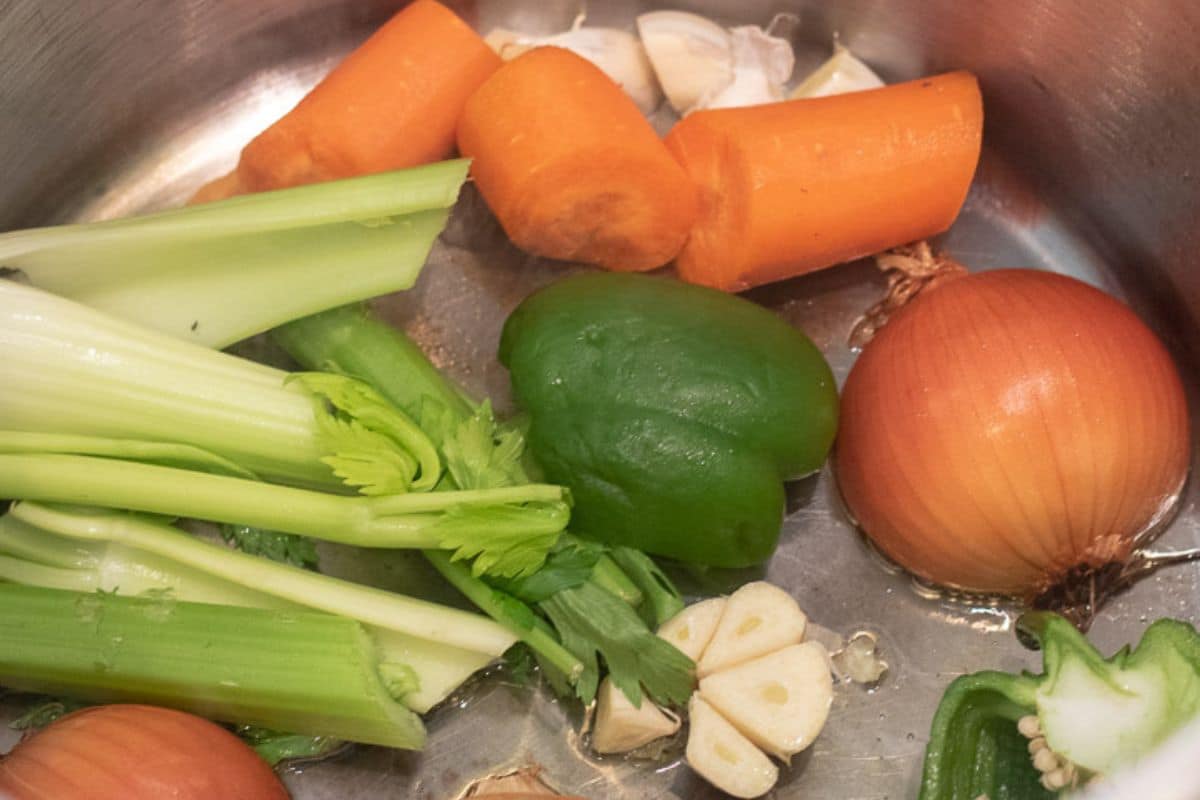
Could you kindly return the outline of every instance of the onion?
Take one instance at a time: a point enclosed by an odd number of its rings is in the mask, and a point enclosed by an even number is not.
[[[1001,270],[945,279],[899,310],[865,347],[845,383],[835,469],[847,509],[883,553],[926,581],[963,590],[1030,597],[1129,560],[1137,547],[1168,517],[1185,481],[1189,460],[1189,426],[1182,382],[1165,348],[1133,312],[1113,298],[1070,277],[1028,270]]]
[[[211,722],[183,712],[143,705],[109,705],[88,708],[65,716],[23,742],[0,762],[0,797],[10,800],[128,800],[172,798],[176,800],[285,800],[289,795],[274,772],[254,751],[229,732]]]

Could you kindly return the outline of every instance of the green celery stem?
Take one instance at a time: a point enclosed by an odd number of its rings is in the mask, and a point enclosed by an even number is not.
[[[400,748],[420,749],[426,736],[419,717],[390,698],[378,675],[376,648],[360,623],[332,615],[301,610],[279,611],[72,592],[0,583],[0,684],[20,690],[64,695],[92,702],[141,702],[181,709],[219,720]]]
[[[562,499],[561,487],[537,485],[471,492],[411,494],[373,498],[340,496],[240,479],[119,460],[56,454],[0,454],[0,497],[59,503],[87,504],[235,524],[242,524],[366,547],[437,548],[441,539],[433,528],[440,512],[460,504],[513,502]]]
[[[413,419],[421,419],[422,398],[428,397],[444,405],[458,418],[466,420],[472,413],[471,406],[461,393],[441,375],[416,344],[402,333],[372,317],[360,306],[346,306],[303,318],[276,328],[271,337],[299,363],[309,369],[330,370],[363,379]]]
[[[497,599],[498,591],[471,575],[470,570],[459,563],[451,560],[447,553],[440,551],[425,552],[426,557],[442,575],[474,604],[521,639],[573,682],[583,672],[584,666],[576,657],[563,647],[551,633],[538,625],[527,627],[511,617]]]

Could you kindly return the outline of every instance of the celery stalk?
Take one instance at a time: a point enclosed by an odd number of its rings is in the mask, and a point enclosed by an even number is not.
[[[540,484],[485,490],[362,497],[339,496],[237,478],[112,459],[56,454],[0,454],[0,496],[45,502],[85,504],[258,527],[367,547],[447,548],[459,558],[473,558],[476,572],[491,570],[499,574],[519,574],[538,567],[570,516],[562,487]]]
[[[431,488],[440,476],[440,464],[432,444],[414,424],[361,383],[337,376],[297,376],[167,336],[30,287],[0,279],[0,412],[5,429],[32,434],[91,437],[184,445],[204,450],[264,478],[302,485],[343,489],[343,481],[362,486],[373,480],[388,488]],[[366,477],[346,475],[342,453],[352,454]]]
[[[18,231],[0,235],[0,264],[21,269],[35,285],[185,340],[220,348],[295,318],[343,304],[411,287],[448,215],[466,175],[467,161],[457,160],[388,173],[247,196],[160,213],[105,222]]]
[[[499,656],[514,642],[514,636],[482,616],[316,573],[203,542],[172,527],[130,514],[97,513],[86,515],[66,512],[24,501],[8,512],[16,519],[76,539],[113,542],[163,558],[178,564],[285,600],[429,640]]]
[[[304,610],[277,611],[65,591],[0,583],[0,683],[14,689],[63,695],[94,702],[141,702],[178,708],[215,719],[401,748],[419,749],[426,741],[422,722],[413,712],[391,698],[380,676],[381,663],[374,641],[357,621]]]
[[[481,616],[429,604],[211,545],[154,520],[103,511],[49,509],[24,502],[0,518],[0,581],[87,592],[97,590],[129,596],[150,592],[179,600],[279,610],[304,607],[324,610],[364,622],[377,643],[385,661],[408,665],[418,678],[417,688],[403,696],[404,705],[422,714],[503,652],[516,638]],[[440,630],[436,641],[407,633],[428,617],[426,626],[447,625],[461,637],[469,637],[469,647],[452,646]],[[126,541],[150,542],[153,551],[127,545]]]

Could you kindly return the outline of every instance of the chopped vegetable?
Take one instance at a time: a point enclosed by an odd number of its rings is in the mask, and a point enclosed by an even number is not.
[[[982,131],[982,107],[977,82],[969,73],[955,72],[870,91],[740,108],[695,112],[674,126],[665,143],[700,189],[700,216],[675,264],[684,280],[734,292],[837,264],[942,232],[954,221],[965,198],[979,157]]]
[[[180,800],[287,800],[288,792],[269,766],[234,735],[203,718],[168,709],[137,705],[112,705],[85,709],[66,716],[23,742],[0,761],[0,795],[15,800],[63,800],[86,797],[90,800],[158,800],[167,796]]]
[[[594,274],[571,277],[532,295],[506,321],[499,356],[510,371],[517,400],[531,416],[528,444],[548,476],[570,487],[575,502],[571,528],[580,535],[692,562],[729,567],[756,564],[772,555],[785,509],[782,480],[821,468],[836,429],[837,403],[835,381],[819,351],[799,332],[752,303],[708,290],[648,276]]]
[[[634,706],[623,692],[617,689],[610,678],[606,677],[600,684],[597,694],[594,726],[592,730],[591,745],[596,752],[602,754],[627,753],[659,739],[672,735],[678,731],[681,725],[680,717],[649,702],[642,702],[640,707]]]
[[[722,791],[738,798],[755,798],[766,794],[778,781],[778,767],[751,742],[709,705],[697,692],[689,703],[689,732],[686,753],[687,764],[699,775]]]
[[[471,173],[479,190],[514,244],[531,253],[550,258],[578,261],[624,271],[653,269],[671,260],[681,248],[695,218],[695,189],[636,106],[606,74],[580,56],[558,47],[538,47],[505,64],[468,101],[457,133],[461,153],[473,159]]]
[[[715,597],[688,606],[660,626],[657,635],[669,641],[694,661],[698,661],[710,642],[725,609],[727,597]]]
[[[640,684],[660,703],[685,696],[693,681],[691,661],[670,646],[662,647],[627,603],[643,600],[643,595],[607,555],[599,554],[586,581],[578,582],[591,556],[567,540],[562,552],[572,554],[565,563],[563,554],[548,561],[546,577],[535,573],[517,583],[502,580],[488,585],[442,552],[426,552],[428,560],[471,601],[523,640],[536,654],[548,679],[563,688],[569,685],[584,702],[591,702],[598,684],[597,650],[603,655],[619,686],[636,705],[641,696]],[[420,418],[441,420],[431,433],[447,460],[453,461],[445,446],[458,437],[445,435],[472,420],[472,408],[460,391],[432,368],[423,354],[402,333],[354,309],[341,309],[291,323],[276,333],[276,338],[300,363],[356,374],[402,409],[424,409]],[[515,432],[504,426],[496,426],[477,439],[475,451],[504,450],[513,456],[499,473],[507,481],[525,481],[519,453],[505,444]],[[649,609],[667,608],[677,593],[661,573],[644,585]],[[549,614],[564,642],[560,645],[551,626],[509,591],[520,592]],[[471,462],[493,464],[494,455],[485,455]],[[478,470],[467,470],[468,480],[479,480]],[[595,611],[580,606],[594,601]]]
[[[807,618],[794,599],[783,589],[762,581],[756,581],[743,586],[730,595],[723,607],[719,622],[698,662],[697,673],[702,679],[707,675],[724,670],[803,641]]]
[[[227,202],[103,222],[0,233],[0,264],[20,270],[38,287],[180,339],[212,347],[223,347],[295,318],[342,304],[412,287],[458,195],[467,171],[467,161],[459,160],[409,170],[231,200]]]
[[[1200,711],[1200,638],[1191,624],[1163,618],[1150,625],[1135,649],[1126,647],[1105,660],[1066,618],[1046,612],[1032,612],[1020,618],[1018,630],[1038,641],[1045,656],[1042,675],[981,672],[959,677],[948,688],[933,720],[919,800],[972,800],[983,793],[993,797],[1044,798],[1054,782],[1049,776],[1069,763],[1077,779],[1106,774],[1145,755]],[[1035,765],[1048,759],[1054,761],[1053,768],[1042,772]]]
[[[493,30],[484,39],[504,60],[510,60],[538,46],[554,46],[569,50],[593,63],[624,90],[636,104],[643,114],[653,113],[662,101],[662,94],[650,63],[638,37],[627,31],[612,28],[594,27],[582,27],[583,15],[571,30],[550,36],[531,36],[500,28]]]
[[[832,681],[826,653],[820,644],[810,642],[790,645],[701,678],[699,688],[701,697],[756,745],[785,762],[812,743],[825,725],[832,702]]]
[[[347,497],[229,477],[118,460],[68,455],[3,454],[3,440],[0,436],[0,496],[53,503],[76,503],[259,527],[366,547],[407,548],[437,548],[453,551],[455,559],[471,559],[475,574],[487,572],[510,576],[531,572],[540,566],[570,516],[562,487],[538,484],[500,489],[361,497]]]
[[[608,591],[589,582],[557,593],[540,604],[563,641],[563,645],[584,663],[585,668],[576,688],[577,694],[586,701],[594,696],[599,679],[597,655],[602,656],[614,685],[623,692],[634,706],[642,704],[642,688],[651,699],[666,705],[680,705],[688,698],[693,682],[693,663],[688,657],[647,629],[630,606]]]
[[[515,637],[489,620],[455,609],[275,563],[208,544],[161,522],[124,513],[53,509],[24,502],[0,518],[0,580],[85,592],[94,590],[186,601],[275,609],[306,607],[348,617],[367,624],[385,659],[411,667],[420,684],[403,697],[404,703],[418,712],[426,712],[471,675],[504,652]]]
[[[445,159],[453,152],[456,126],[466,100],[500,65],[501,61],[467,24],[444,6],[432,0],[416,0],[394,16],[328,74],[295,108],[260,134],[243,149],[234,178],[223,178],[201,191],[196,200],[210,200],[233,194],[270,190],[409,167]]]
[[[860,60],[847,48],[839,43],[835,42],[833,55],[816,70],[807,76],[789,95],[789,99],[822,97],[884,87],[884,83],[865,63]]]
[[[637,16],[637,27],[656,74],[673,108],[682,115],[699,109],[752,105],[783,100],[783,85],[789,80],[794,64],[794,56],[791,46],[786,40],[771,36],[756,26],[742,26],[727,30],[711,20],[693,13],[678,11],[654,11]]]
[[[1074,278],[1032,270],[998,270],[943,280],[898,311],[866,346],[845,383],[836,467],[840,489],[851,514],[883,552],[926,581],[978,591],[1033,595],[1060,584],[1067,604],[1073,594],[1091,607],[1098,571],[1127,561],[1140,538],[1169,514],[1186,478],[1190,459],[1189,419],[1182,380],[1166,349],[1128,307]]]
[[[340,376],[297,376],[148,330],[35,288],[0,279],[0,344],[6,356],[0,366],[0,416],[6,429],[42,434],[34,439],[8,435],[4,451],[88,453],[161,463],[195,459],[165,458],[162,450],[137,450],[97,452],[78,439],[63,444],[63,434],[191,446],[232,461],[243,473],[305,485],[340,489],[344,481],[370,492],[430,489],[439,479],[442,466],[430,440],[407,417],[388,406],[364,385]]]
[[[392,665],[379,659],[376,646],[360,624],[352,620],[307,610],[270,610],[174,601],[161,597],[132,598],[102,593],[90,594],[0,583],[0,636],[6,644],[0,654],[0,683],[20,690],[48,692],[99,702],[148,702],[193,711],[216,719],[409,749],[423,746],[425,732],[419,718],[392,697],[385,681]]]

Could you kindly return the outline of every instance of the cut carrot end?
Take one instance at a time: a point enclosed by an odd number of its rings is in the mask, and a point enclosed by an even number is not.
[[[698,186],[701,197],[700,217],[676,264],[683,279],[733,292],[816,270],[940,233],[952,224],[964,201],[979,158],[983,115],[977,81],[967,72],[956,72],[869,91],[742,108],[695,112],[679,123],[666,138],[668,148]]]

